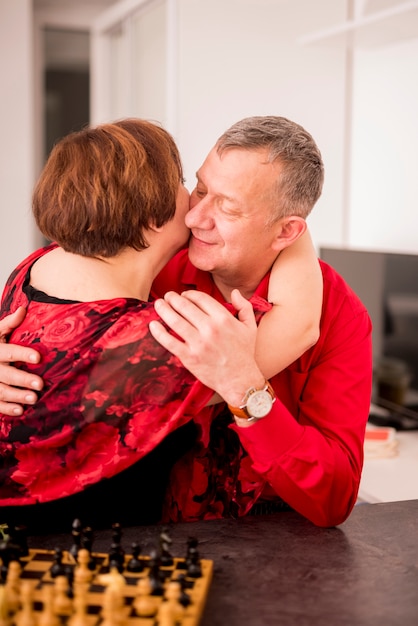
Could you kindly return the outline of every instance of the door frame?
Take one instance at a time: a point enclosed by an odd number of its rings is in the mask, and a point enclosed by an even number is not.
[[[177,126],[177,77],[178,55],[178,0],[121,0],[98,15],[91,24],[90,35],[90,123],[94,124],[111,121],[111,77],[108,70],[110,63],[112,33],[117,29],[122,29],[123,76],[121,76],[122,91],[121,96],[126,117],[134,114],[132,100],[131,78],[133,74],[135,60],[133,51],[132,18],[154,5],[164,3],[166,11],[166,77],[165,126],[172,134],[176,134]]]

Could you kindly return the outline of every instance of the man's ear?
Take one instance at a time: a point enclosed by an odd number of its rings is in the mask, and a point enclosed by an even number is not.
[[[307,228],[307,224],[304,218],[297,216],[290,216],[280,219],[276,225],[277,229],[275,239],[273,243],[273,248],[279,251],[289,246],[303,235]]]

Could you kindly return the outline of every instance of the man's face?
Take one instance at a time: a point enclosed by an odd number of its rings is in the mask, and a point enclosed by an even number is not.
[[[198,268],[212,273],[216,283],[220,289],[224,285],[241,288],[244,292],[252,291],[268,270],[279,251],[271,247],[275,239],[276,228],[266,226],[272,211],[272,188],[279,175],[280,167],[278,163],[267,163],[266,150],[254,150],[232,149],[225,152],[220,156],[214,147],[197,173],[197,184],[191,195],[190,210],[186,216],[186,224],[191,230],[192,234],[189,244],[189,259]]]

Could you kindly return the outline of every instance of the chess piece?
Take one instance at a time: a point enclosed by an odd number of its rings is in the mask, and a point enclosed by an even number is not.
[[[124,603],[123,588],[115,580],[115,584],[110,583],[106,588],[104,593],[101,626],[124,626],[127,620],[129,607],[126,607]],[[119,577],[119,574],[114,567],[114,570]]]
[[[29,550],[27,540],[27,528],[22,525],[18,525],[12,527],[9,531],[9,539],[17,549],[19,557],[25,557],[29,555]]]
[[[121,543],[122,535],[122,527],[120,523],[118,522],[114,522],[111,527],[112,531],[112,541],[120,544]]]
[[[60,621],[58,617],[54,611],[54,586],[49,584],[42,587],[42,595],[43,607],[42,611],[39,616],[38,621],[38,626],[60,626]]]
[[[92,551],[93,541],[93,529],[89,526],[87,526],[82,529],[81,533],[80,542],[80,547],[82,547],[86,549],[90,552]]]
[[[199,553],[196,547],[190,546],[188,551],[187,560],[187,576],[190,578],[198,578],[202,576],[202,572],[200,562],[200,558]]]
[[[170,546],[172,542],[171,538],[169,536],[165,530],[160,535],[160,558],[161,566],[169,566],[173,565],[173,558],[170,551]]]
[[[127,571],[132,572],[138,573],[143,571],[143,563],[140,558],[141,547],[138,543],[134,542],[131,546],[131,550],[132,554],[131,558],[129,559],[126,567]]]
[[[81,533],[80,544],[80,548],[88,549],[89,555],[89,561],[88,566],[90,570],[94,571],[97,565],[95,557],[92,553],[93,541],[93,530],[90,526],[86,526],[88,527],[83,528]]]
[[[69,553],[72,557],[74,561],[77,561],[77,557],[80,547],[81,539],[82,525],[80,520],[77,518],[73,521],[71,534],[73,538],[73,543],[69,551]]]
[[[87,589],[79,587],[75,595],[73,603],[74,612],[69,618],[68,622],[68,626],[89,626],[89,621],[87,613]]]
[[[109,563],[109,570],[113,567],[117,568],[120,573],[124,570],[125,552],[121,545],[116,542],[112,542],[109,553],[108,557]]]
[[[182,605],[185,608],[190,605],[191,601],[191,599],[189,595],[186,591],[186,589],[187,583],[185,574],[180,574],[176,579],[178,583],[179,581],[180,587],[180,594],[179,601]]]
[[[61,616],[68,616],[72,614],[73,607],[71,598],[69,593],[70,589],[69,582],[65,575],[60,575],[55,578],[54,592],[55,590],[54,601],[54,611],[56,615]]]
[[[158,609],[157,616],[157,620],[158,626],[176,626],[176,620],[175,620],[173,608],[171,604],[167,602],[162,602]]]
[[[19,561],[12,561],[9,563],[8,570],[5,585],[5,590],[6,590],[8,606],[11,613],[15,613],[19,609],[20,603],[20,581],[21,567]]]
[[[78,556],[77,563],[74,570],[74,587],[82,585],[88,586],[93,577],[93,572],[89,568],[88,563],[89,565],[90,556],[89,551],[84,548],[80,548],[78,552]]]
[[[37,626],[37,621],[35,615],[33,604],[34,592],[34,588],[32,582],[28,580],[22,580],[20,591],[20,601],[21,607],[14,617],[14,622],[15,626]]]
[[[185,610],[184,606],[179,601],[181,593],[181,587],[179,581],[172,581],[168,583],[167,588],[165,592],[165,602],[171,606],[173,615],[176,623],[180,622]]]
[[[65,569],[62,562],[63,558],[63,550],[57,546],[54,551],[53,563],[50,570],[50,574],[53,579],[57,577],[65,574]]]
[[[10,615],[9,606],[7,598],[7,593],[6,589],[4,585],[0,585],[0,626],[10,626],[11,622]]]
[[[152,595],[160,596],[163,595],[164,589],[163,583],[161,579],[160,560],[157,553],[154,549],[150,554],[149,563],[149,574],[148,574],[151,586],[152,592],[151,590]]]
[[[155,600],[160,601],[151,595],[152,589],[150,581],[148,577],[143,577],[138,580],[137,585],[137,594],[134,599],[133,604],[136,612],[139,617],[151,617],[155,615],[158,607]]]
[[[21,547],[15,542],[11,536],[9,536],[0,542],[0,560],[1,564],[0,573],[0,582],[5,582],[7,577],[8,569],[10,562],[15,561],[19,562],[19,559],[21,555]]]
[[[121,543],[122,537],[122,526],[118,523],[113,523],[112,526],[112,541],[108,556],[109,568],[116,567],[121,573],[124,568],[125,552],[123,548]]]
[[[118,570],[116,567],[112,567],[109,573],[103,574],[97,576],[97,582],[106,586],[107,587],[111,587],[120,590],[121,594],[126,584],[126,581],[124,577]]]

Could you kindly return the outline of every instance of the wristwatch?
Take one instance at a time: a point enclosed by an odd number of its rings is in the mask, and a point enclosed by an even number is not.
[[[252,388],[248,389],[243,399],[243,404],[238,407],[228,406],[233,415],[239,418],[244,419],[249,422],[255,421],[264,418],[269,414],[276,399],[275,393],[272,387],[268,381],[266,381],[265,386],[261,389]]]

